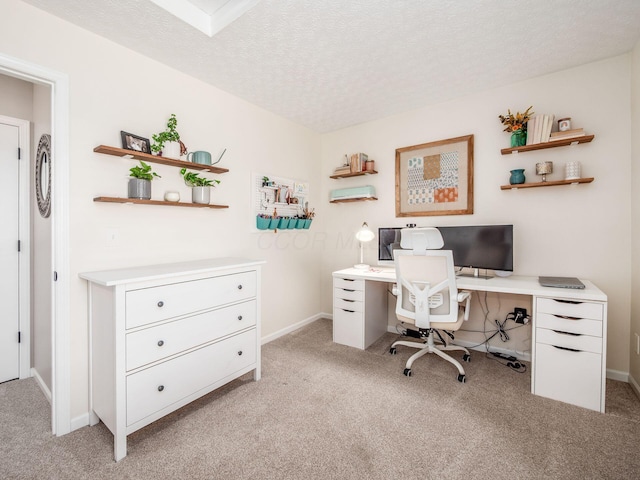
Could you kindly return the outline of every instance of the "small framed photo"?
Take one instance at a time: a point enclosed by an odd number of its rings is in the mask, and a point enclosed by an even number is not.
[[[127,132],[121,131],[122,145],[123,149],[131,150],[144,153],[151,154],[150,142],[149,139],[144,138]]]

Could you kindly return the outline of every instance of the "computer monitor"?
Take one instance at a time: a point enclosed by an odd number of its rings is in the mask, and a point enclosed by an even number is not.
[[[478,270],[483,269],[504,272],[513,272],[513,225],[479,225],[475,226],[462,226],[438,227],[444,239],[443,249],[452,251],[455,266],[474,268],[473,276],[478,276]]]
[[[477,225],[475,226],[461,226],[437,227],[443,236],[444,244],[443,249],[452,251],[455,266],[474,268],[473,276],[478,276],[479,269],[506,272],[513,272],[513,225]],[[393,249],[400,249],[401,231],[403,227],[380,227],[378,231],[378,265],[393,265]]]
[[[396,249],[401,249],[400,245],[401,235],[401,229],[404,227],[382,227],[378,229],[378,265],[394,265],[393,250]]]

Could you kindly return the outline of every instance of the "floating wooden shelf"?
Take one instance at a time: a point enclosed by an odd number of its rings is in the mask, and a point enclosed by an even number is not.
[[[330,203],[346,203],[350,202],[369,201],[373,201],[378,200],[377,197],[366,197],[364,198],[353,198],[341,199],[331,200]]]
[[[546,187],[563,185],[567,185],[585,183],[590,183],[594,181],[594,177],[589,177],[587,178],[582,178],[567,180],[552,181],[533,183],[529,183],[509,185],[504,185],[500,187],[503,190],[508,190],[526,188]]]
[[[148,205],[171,206],[183,207],[200,208],[220,209],[229,208],[227,205],[203,204],[199,204],[184,202],[172,202],[157,200],[148,200],[127,198],[115,197],[109,197],[101,196],[93,198],[94,202],[118,203],[125,204],[143,204]]]
[[[594,135],[585,135],[585,136],[570,138],[568,139],[554,140],[542,143],[501,149],[501,154],[506,155],[514,153],[531,151],[558,147],[590,142],[594,139]]]
[[[359,176],[373,174],[377,174],[378,172],[374,170],[370,170],[372,171],[364,171],[349,173],[331,175],[330,178],[335,179],[345,178]]]
[[[209,165],[195,163],[172,159],[140,152],[109,146],[101,145],[95,148],[94,147],[94,152],[139,160],[147,162],[172,166],[180,168],[185,168],[195,170],[202,170],[220,174],[228,172],[228,169]]]

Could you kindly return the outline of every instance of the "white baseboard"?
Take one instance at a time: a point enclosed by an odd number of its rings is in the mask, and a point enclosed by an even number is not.
[[[629,383],[631,385],[632,389],[638,398],[640,399],[640,386],[636,380],[630,375],[628,375]]]
[[[516,357],[519,360],[530,362],[531,360],[531,353],[520,352],[504,348],[493,346],[490,345],[488,351]],[[473,342],[460,340],[455,340],[455,345],[459,345],[474,351],[487,352],[487,350],[484,344],[478,346],[477,342]],[[387,331],[391,333],[398,333],[395,326],[388,326]],[[411,339],[412,337],[406,337]]]
[[[261,342],[262,345],[266,344],[294,331],[299,329],[321,318],[327,318],[327,314],[320,313],[313,316],[298,322],[285,328],[264,337],[262,337]]]
[[[77,417],[72,418],[71,421],[71,431],[73,431],[89,425],[89,413],[85,413]]]
[[[31,376],[34,377],[39,387],[43,393],[50,404],[51,404],[52,398],[51,392],[37,371],[33,368],[31,368]]]
[[[606,369],[606,378],[623,382],[628,383],[630,377],[628,372],[624,372],[610,369]]]

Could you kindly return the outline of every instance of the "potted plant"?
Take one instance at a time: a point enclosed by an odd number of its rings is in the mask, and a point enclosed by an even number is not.
[[[531,111],[532,107],[531,105],[524,113],[516,112],[516,114],[512,114],[509,108],[507,116],[501,115],[497,116],[505,127],[502,131],[511,132],[511,147],[525,146],[527,138],[527,124],[534,113]]]
[[[140,165],[130,168],[130,177],[128,185],[128,198],[142,199],[149,200],[151,197],[151,181],[155,178],[153,177],[161,178],[161,176],[152,171],[151,166],[140,160]]]
[[[177,130],[177,119],[175,114],[171,114],[171,115],[167,122],[167,127],[165,131],[152,135],[153,143],[150,149],[158,155],[169,158],[178,159],[187,152],[186,146],[183,143]]]
[[[212,180],[201,176],[197,173],[193,172],[188,172],[186,168],[181,168],[180,173],[188,187],[192,187],[192,199],[193,203],[202,204],[210,204],[210,188],[215,186],[221,182],[216,179]]]
[[[313,218],[315,215],[314,209],[309,209],[308,207],[308,203],[305,203],[305,206],[303,212],[303,216],[305,220],[305,222],[303,226],[304,229],[309,229]]]

